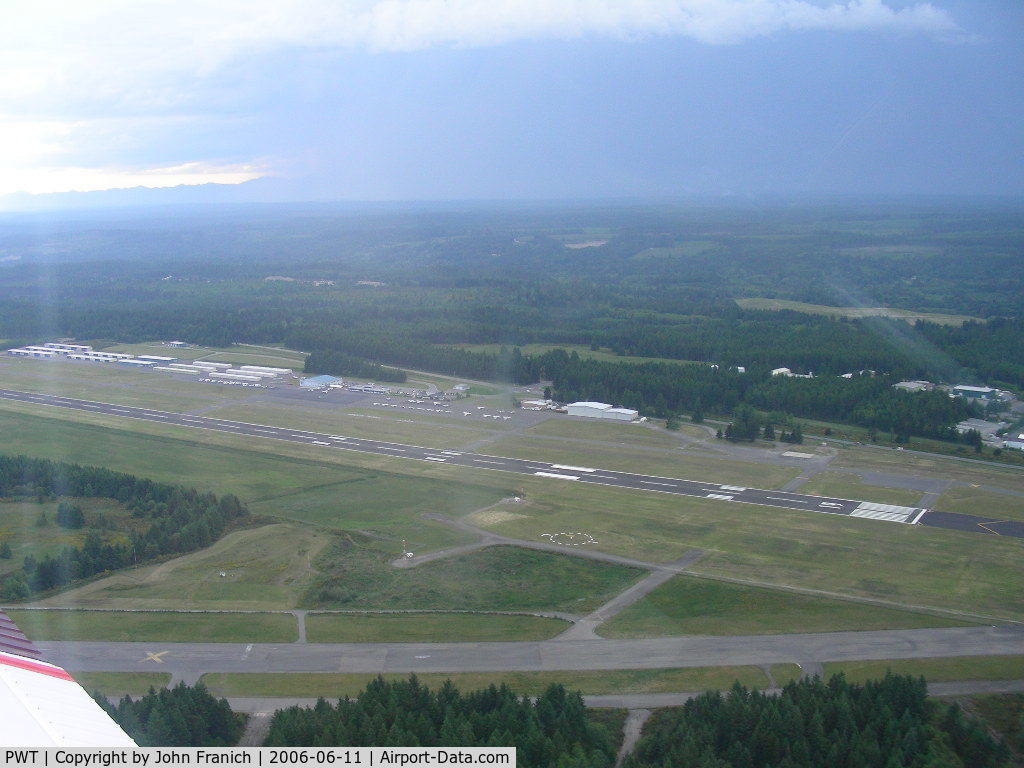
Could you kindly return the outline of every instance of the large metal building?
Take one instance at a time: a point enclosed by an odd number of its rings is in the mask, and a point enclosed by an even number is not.
[[[637,419],[638,413],[635,409],[617,408],[609,404],[590,401],[581,401],[566,405],[566,412],[570,415],[610,420],[631,421]]]

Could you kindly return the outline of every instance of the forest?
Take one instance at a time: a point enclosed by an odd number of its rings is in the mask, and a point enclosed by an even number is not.
[[[624,768],[937,768],[1004,768],[1010,756],[1006,745],[994,740],[981,722],[965,715],[958,705],[928,698],[925,679],[888,674],[882,679],[851,685],[841,674],[824,681],[817,677],[787,684],[779,693],[767,694],[735,684],[729,692],[708,691],[679,706],[654,711]],[[592,716],[579,693],[554,684],[533,700],[502,686],[462,692],[449,681],[433,691],[412,676],[407,680],[374,679],[355,697],[276,711],[263,746],[516,746],[517,764],[523,768],[608,768],[615,760],[612,734]],[[224,699],[217,700],[201,685],[179,684],[170,690],[154,691],[134,701],[127,696],[115,707],[96,694],[97,700],[141,746],[218,746],[235,744],[243,727]]]
[[[264,746],[516,746],[518,768],[611,768],[615,755],[606,730],[588,720],[586,707],[579,692],[570,693],[561,685],[552,685],[534,700],[517,695],[505,685],[462,693],[449,681],[433,691],[413,677],[406,681],[386,681],[380,677],[373,681],[354,699],[343,699],[333,704],[322,699],[312,708],[293,707],[275,712]]]
[[[281,344],[310,353],[307,371],[400,382],[406,368],[484,380],[526,383],[550,379],[561,400],[592,396],[655,414],[696,409],[728,416],[738,404],[914,435],[947,438],[966,408],[886,390],[901,379],[981,384],[1024,392],[1024,210],[1003,204],[851,204],[762,207],[671,206],[360,210],[338,207],[228,211],[174,220],[142,218],[60,222],[42,233],[16,220],[0,221],[0,246],[11,259],[0,263],[0,333],[12,345],[58,336],[98,342],[178,338],[215,347],[238,342]],[[608,350],[624,364],[521,352],[526,343]],[[943,315],[911,322],[887,317],[847,317],[841,308],[867,305]],[[823,305],[816,314],[785,308],[751,309],[736,304],[745,297]],[[814,380],[770,380],[769,372],[778,366],[816,375]],[[865,371],[875,372],[872,381],[838,379]],[[505,347],[497,352],[464,347],[478,343]]]
[[[38,559],[30,555],[25,558],[21,571],[7,576],[0,584],[0,599],[9,601],[20,600],[98,574],[152,561],[163,556],[188,552],[207,547],[219,538],[232,523],[248,515],[248,509],[233,495],[217,496],[101,468],[19,456],[0,455],[0,497],[43,499],[103,497],[119,501],[139,520],[147,524],[129,533],[88,531],[81,547],[64,547],[56,556],[48,555]],[[73,506],[64,501],[61,508],[69,520],[73,518]]]
[[[92,694],[95,700],[139,746],[223,747],[235,745],[244,730],[244,718],[231,710],[228,700],[213,697],[201,683],[192,686],[180,682],[172,688],[156,690],[151,688],[147,694],[134,700],[127,695],[114,706],[102,694]]]
[[[676,709],[661,710],[653,716],[624,768],[821,768],[998,768],[1008,761],[1007,747],[993,740],[981,723],[965,717],[958,705],[929,699],[924,678],[888,675],[884,679],[853,686],[838,675],[825,682],[817,678],[789,683],[777,697],[735,685],[728,693],[707,692]]]

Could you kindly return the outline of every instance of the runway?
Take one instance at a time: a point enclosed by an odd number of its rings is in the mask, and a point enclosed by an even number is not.
[[[759,665],[785,663],[925,658],[951,656],[1018,655],[1024,653],[1024,628],[983,626],[927,629],[748,636],[699,636],[629,640],[599,639],[466,643],[237,644],[233,643],[38,642],[46,660],[75,671],[170,671],[176,679],[195,680],[207,672],[372,673],[526,671],[555,671]]]
[[[240,435],[261,439],[273,439],[321,447],[325,450],[347,450],[433,463],[522,474],[565,482],[577,482],[707,499],[869,519],[881,522],[927,526],[1024,539],[1024,522],[1004,521],[925,509],[730,485],[675,478],[670,478],[583,466],[577,466],[451,450],[442,450],[397,443],[243,422],[43,394],[0,389],[0,399],[36,404]]]

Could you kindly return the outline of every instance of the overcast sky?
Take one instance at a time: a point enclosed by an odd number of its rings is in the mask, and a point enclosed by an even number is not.
[[[252,181],[280,199],[474,199],[846,193],[1024,194],[1024,3],[1019,0],[264,0],[0,0],[0,194]]]

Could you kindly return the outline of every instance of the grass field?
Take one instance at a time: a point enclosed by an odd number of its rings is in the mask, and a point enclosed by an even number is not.
[[[308,642],[326,643],[355,642],[481,642],[505,640],[529,641],[549,639],[569,628],[569,622],[556,619],[522,615],[417,613],[409,614],[313,614],[308,615],[306,621]]]
[[[849,499],[908,506],[916,506],[922,497],[920,492],[906,489],[888,488],[864,483],[855,475],[830,471],[825,471],[815,475],[799,487],[799,492],[803,493]]]
[[[59,361],[46,361],[0,357],[0,386],[20,391],[57,395],[103,402],[181,412],[216,404],[239,396],[238,389],[233,387],[218,387],[189,380],[185,381],[157,372],[132,370],[117,366]]]
[[[144,673],[126,672],[92,672],[70,671],[72,676],[88,693],[97,692],[109,697],[115,697],[119,698],[128,695],[134,697],[140,697],[145,695],[151,687],[159,689],[168,685],[172,676],[168,673],[148,672]]]
[[[710,689],[727,689],[736,681],[751,687],[764,688],[769,684],[762,670],[753,666],[730,667],[573,671],[466,673],[425,673],[416,675],[421,682],[434,689],[450,679],[462,692],[505,683],[518,693],[525,695],[538,695],[553,683],[561,683],[571,690],[578,690],[588,695],[702,691]],[[377,674],[214,673],[204,675],[201,680],[217,696],[286,697],[317,697],[334,698],[357,695]],[[383,674],[384,679],[397,680],[407,679],[408,674]]]
[[[757,298],[737,298],[735,303],[744,309],[763,310],[789,310],[811,314],[839,317],[858,318],[877,316],[904,320],[911,323],[919,319],[939,324],[960,326],[965,321],[978,319],[967,316],[921,312],[885,307],[833,307],[779,299]]]
[[[116,609],[199,609],[272,610],[294,608],[317,576],[312,562],[330,539],[310,527],[285,524],[275,524],[230,533],[207,549],[172,559],[158,565],[123,571],[39,601],[40,605]],[[265,616],[251,619],[254,630],[272,632],[287,625],[290,617]],[[155,622],[171,621],[165,614],[156,614]],[[238,619],[235,626],[245,626],[245,620]],[[295,626],[288,630],[294,640]]]
[[[830,662],[823,665],[826,678],[834,674],[843,673],[850,682],[860,682],[883,677],[888,669],[895,674],[909,674],[915,676],[923,676],[930,682],[966,680],[1011,680],[1024,679],[1024,656],[966,656],[960,657],[852,662]]]
[[[288,614],[195,613],[49,610],[15,610],[6,611],[10,617],[28,637],[35,641],[70,640],[123,642],[230,642],[239,643],[256,642],[279,643],[294,642],[297,638],[296,619]]]
[[[845,448],[837,448],[836,458],[830,465],[832,469],[864,469],[917,475],[972,484],[987,484],[1024,492],[1024,468],[1011,466],[995,466],[977,462],[961,461],[953,458],[936,455],[921,455],[904,452],[874,448],[865,445]]]
[[[429,524],[417,517],[422,509],[456,515],[474,508],[469,502],[482,496],[495,500],[515,492],[525,495],[525,503],[494,509],[495,514],[473,520],[500,533],[535,540],[544,532],[583,531],[593,535],[600,550],[656,561],[668,561],[697,546],[707,554],[691,568],[696,572],[889,600],[1011,618],[1024,617],[1024,577],[1019,542],[1001,538],[778,509],[648,493],[408,461],[274,441],[252,441],[242,437],[87,414],[50,411],[50,418],[39,418],[40,406],[0,402],[0,429],[9,442],[28,454],[93,463],[174,483],[186,476],[198,489],[236,492],[248,501],[266,499],[265,514],[300,515],[336,526],[364,529],[396,545],[401,538],[418,539],[415,552],[465,541],[467,537],[440,524]],[[410,507],[397,509],[389,505],[386,519],[368,520],[352,512],[336,512],[330,485],[357,478],[364,499],[372,502],[379,487],[400,488]],[[966,472],[975,466],[894,452],[874,451],[890,460],[885,471],[916,470],[920,459],[927,458],[940,478],[948,467]],[[979,477],[998,476],[1020,484],[1021,471],[979,467]],[[313,497],[307,510],[295,508],[301,492]],[[450,489],[440,504],[430,493],[443,486]],[[725,463],[693,453],[708,468]]]
[[[762,488],[777,488],[797,476],[798,470],[788,467],[737,461],[690,451],[657,452],[622,446],[571,445],[534,440],[524,437],[515,436],[500,439],[487,446],[485,452],[491,455],[533,459],[563,464],[638,472],[666,477],[707,480],[720,483],[739,484]]]
[[[689,569],[695,573],[749,580],[771,585],[804,587],[857,596],[1012,618],[1024,617],[1024,568],[1018,540],[748,505],[717,503],[711,500],[629,492],[623,489],[585,487],[579,483],[552,482],[534,494],[532,484],[524,483],[525,501],[491,521],[474,517],[481,526],[509,536],[537,539],[542,532],[583,531],[595,537],[601,550],[657,561],[668,561],[695,547],[707,553]]]
[[[963,626],[965,622],[930,615],[883,609],[878,607],[688,577],[677,577],[657,588],[644,598],[599,627],[598,634],[611,638],[652,637],[680,635],[741,635],[885,629],[903,629],[946,626]]]
[[[12,555],[9,559],[0,559],[0,574],[7,573],[21,568],[25,556],[32,556],[39,559],[47,555],[53,556],[66,547],[80,547],[88,533],[97,532],[114,540],[127,541],[127,531],[148,528],[148,521],[135,519],[124,509],[123,505],[111,499],[97,498],[77,498],[68,500],[81,509],[85,517],[85,527],[77,530],[68,530],[56,525],[57,500],[38,502],[34,499],[0,500],[0,541],[10,544]],[[101,516],[107,520],[110,530],[101,530],[95,526]],[[45,524],[41,524],[45,515]]]
[[[956,487],[949,489],[940,495],[934,506],[938,510],[968,514],[992,520],[1024,520],[1024,497],[1014,496],[986,491],[973,488]]]
[[[219,408],[206,414],[217,418],[345,435],[352,437],[375,439],[428,447],[455,448],[493,433],[485,429],[431,422],[407,414],[400,422],[389,412],[382,418],[384,414],[335,409],[330,410],[295,406],[281,407],[263,403],[246,403]]]
[[[351,537],[346,537],[325,552],[315,565],[325,576],[322,584],[311,594],[310,607],[345,609],[447,609],[489,611],[563,611],[582,614],[591,611],[641,577],[640,570],[555,554],[511,547],[494,547],[427,563],[412,569],[395,569],[387,562],[393,557]]]
[[[555,416],[529,428],[526,433],[547,436],[551,436],[643,446],[669,448],[676,446],[679,442],[673,433],[632,424],[597,421],[582,421]],[[689,425],[683,425],[683,429],[690,428],[698,436],[707,436],[707,431]]]
[[[93,463],[175,484],[187,477],[189,485],[204,490],[236,493],[255,512],[342,529],[370,530],[398,544],[405,537],[420,551],[468,541],[466,534],[418,518],[425,511],[459,514],[492,504],[510,492],[472,484],[446,482],[432,478],[395,474],[337,463],[353,457],[348,451],[308,451],[317,446],[294,446],[310,458],[273,454],[274,449],[297,453],[280,441],[229,440],[236,445],[252,445],[254,449],[216,445],[222,436],[200,430],[175,430],[182,438],[161,437],[162,429],[150,430],[148,424],[121,419],[110,422],[117,425],[117,429],[69,420],[23,415],[0,408],[0,429],[8,441],[26,454],[87,464]]]
[[[802,671],[796,664],[772,664],[769,669],[775,682],[778,687],[782,687],[789,682],[794,681],[800,678]]]

